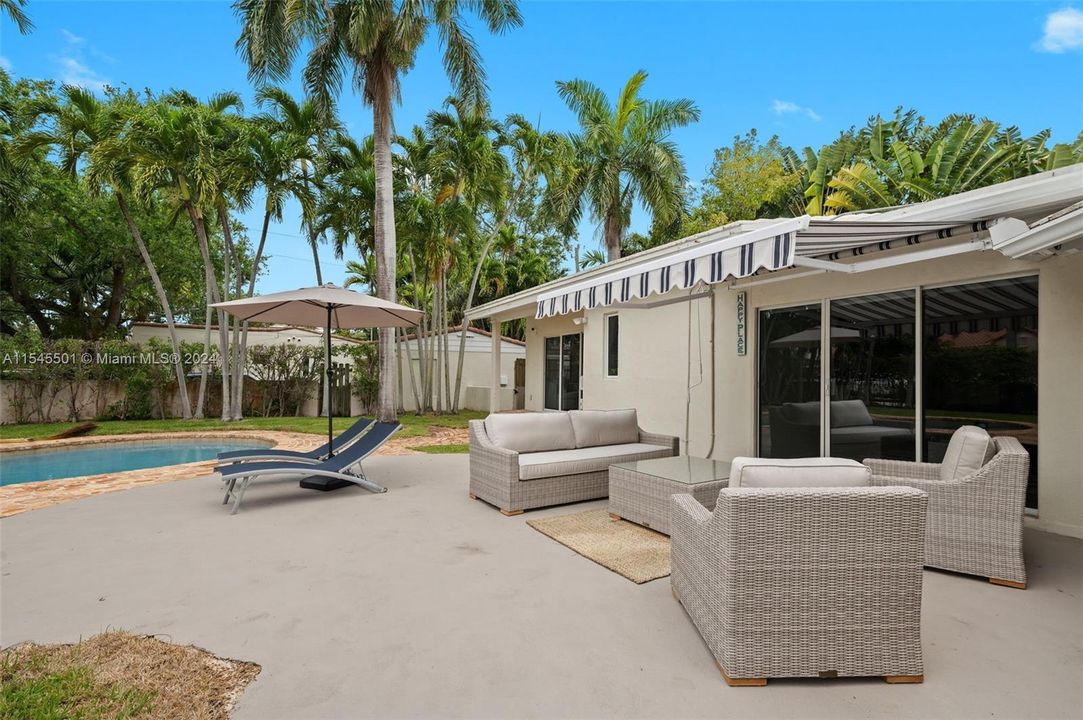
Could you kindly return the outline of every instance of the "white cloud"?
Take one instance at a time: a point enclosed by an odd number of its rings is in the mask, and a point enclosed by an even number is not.
[[[0,56],[0,69],[10,73],[13,67],[11,61],[7,58],[3,56]]]
[[[1043,37],[1035,44],[1035,49],[1042,52],[1059,53],[1083,50],[1083,11],[1069,7],[1050,13],[1045,20]]]
[[[80,46],[85,44],[86,39],[71,32],[66,29],[61,28],[60,32],[69,46]]]
[[[88,44],[86,39],[62,28],[60,32],[65,42],[65,48],[62,54],[55,59],[59,67],[60,79],[64,84],[74,85],[101,93],[110,81],[89,65],[86,59],[87,52],[96,57],[104,57],[96,49]]]
[[[801,114],[816,122],[821,121],[821,116],[811,108],[800,106],[795,103],[776,99],[772,104],[772,110],[776,115],[795,114]]]
[[[59,60],[61,67],[61,80],[64,84],[82,87],[99,92],[103,91],[108,82],[95,71],[74,58],[70,57],[63,57]]]

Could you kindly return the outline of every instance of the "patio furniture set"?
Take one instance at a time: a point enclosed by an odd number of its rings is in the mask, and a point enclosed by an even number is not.
[[[1025,589],[1026,577],[1022,554],[1022,522],[1029,455],[1014,437],[991,437],[981,428],[966,425],[955,432],[942,463],[826,458],[736,458],[731,462],[679,456],[677,438],[642,431],[634,410],[491,415],[484,421],[470,421],[470,497],[495,505],[508,516],[533,508],[608,497],[610,516],[644,525],[671,536],[671,589],[703,637],[728,685],[765,685],[768,678],[881,676],[889,683],[922,683],[924,675],[920,632],[923,566],[985,577],[994,583]]]

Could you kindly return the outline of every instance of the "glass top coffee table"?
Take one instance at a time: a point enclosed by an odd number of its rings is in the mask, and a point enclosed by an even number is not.
[[[719,490],[727,486],[731,462],[684,456],[675,456],[614,464],[609,467],[609,514],[615,520],[623,519],[643,525],[668,535],[670,531],[670,496],[674,494],[690,494],[708,509],[713,510]]]

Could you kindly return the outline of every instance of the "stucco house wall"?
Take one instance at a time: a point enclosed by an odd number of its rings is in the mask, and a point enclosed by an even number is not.
[[[1039,322],[1041,341],[1039,356],[1039,515],[1034,525],[1055,532],[1083,538],[1083,353],[1083,253],[1055,257],[1039,262],[1012,260],[990,250],[855,274],[819,273],[770,283],[742,282],[714,287],[714,348],[711,342],[711,301],[709,297],[646,310],[626,305],[527,322],[527,409],[543,409],[544,337],[570,332],[583,332],[583,408],[592,409],[637,407],[642,425],[651,431],[679,435],[682,453],[726,459],[739,455],[756,455],[756,408],[757,322],[759,309],[816,302],[827,299],[1028,274],[1039,276]],[[604,377],[604,316],[614,312],[620,317],[619,377]],[[747,355],[737,355],[737,295],[742,290],[747,293]],[[689,294],[683,290],[669,293],[664,299]],[[573,317],[583,317],[586,323],[575,325]]]
[[[460,408],[488,411],[492,369],[492,339],[488,334],[471,328],[467,333],[459,398]],[[514,367],[516,359],[526,358],[527,346],[523,342],[502,337],[500,354],[501,410],[515,409]],[[412,339],[400,342],[403,349],[402,362],[402,405],[408,411],[415,411],[417,406],[410,382],[410,365],[416,382],[420,381],[420,364],[417,341]],[[460,333],[456,331],[448,337],[451,383],[454,388],[460,338]],[[443,363],[437,363],[442,370]]]

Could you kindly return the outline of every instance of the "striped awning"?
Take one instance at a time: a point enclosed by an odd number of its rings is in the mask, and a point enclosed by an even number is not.
[[[670,254],[593,278],[582,283],[563,287],[538,296],[536,315],[538,319],[627,302],[678,289],[688,289],[700,284],[714,284],[733,278],[744,278],[762,270],[776,270],[793,265],[796,246],[796,233],[808,226],[809,216],[803,216],[770,224],[736,236],[706,241]]]
[[[745,278],[755,274],[776,271],[799,265],[841,268],[835,261],[898,248],[914,246],[928,241],[969,236],[988,231],[989,221],[947,220],[925,221],[885,221],[873,215],[823,218],[798,217],[774,222],[737,234],[692,243],[678,250],[637,263],[632,262],[615,267],[612,272],[596,274],[580,283],[567,285],[537,295],[535,318],[539,319],[624,303],[675,290]]]

